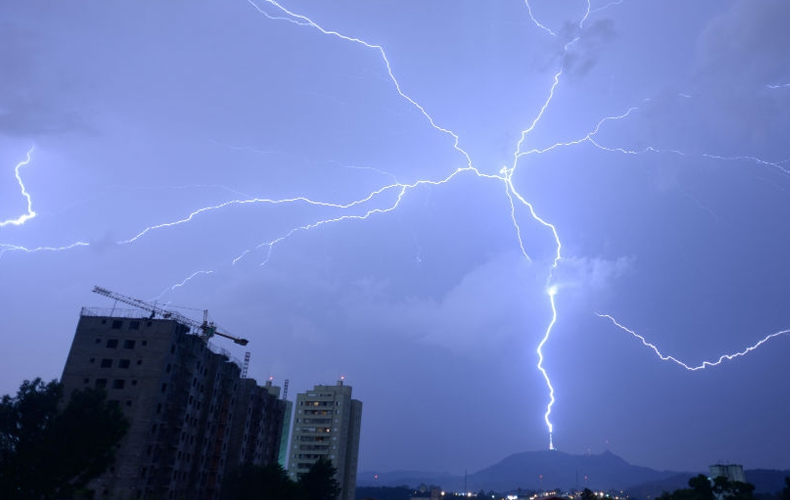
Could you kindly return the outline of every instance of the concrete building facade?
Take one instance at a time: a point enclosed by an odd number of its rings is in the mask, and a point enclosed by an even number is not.
[[[723,477],[732,482],[746,482],[745,474],[742,465],[736,464],[715,464],[709,466],[710,479],[714,479],[718,477]]]
[[[339,500],[354,500],[358,459],[362,405],[359,400],[352,399],[352,388],[340,380],[333,386],[317,385],[310,391],[298,394],[296,401],[288,471],[291,478],[295,480],[308,471],[313,464],[321,458],[329,459],[337,470],[337,480],[341,488]]]
[[[242,463],[266,464],[277,460],[285,406],[278,398],[279,389],[270,385],[259,387],[253,379],[240,379],[241,367],[227,353],[192,333],[189,327],[171,319],[152,319],[141,311],[106,312],[83,308],[61,380],[67,395],[77,388],[104,387],[110,400],[117,401],[130,421],[130,427],[117,452],[115,463],[106,473],[91,484],[97,499],[130,500],[219,499],[223,477]]]

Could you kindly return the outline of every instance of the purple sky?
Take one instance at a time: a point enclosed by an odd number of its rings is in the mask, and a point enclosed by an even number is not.
[[[740,351],[790,326],[790,201],[790,3],[783,0],[560,2],[348,1],[176,0],[143,6],[135,2],[5,2],[0,20],[0,300],[4,319],[0,393],[12,393],[26,377],[59,378],[82,306],[110,307],[112,302],[90,292],[94,285],[175,308],[199,320],[205,307],[221,328],[250,340],[252,377],[290,380],[292,393],[344,377],[364,403],[360,470],[476,471],[515,452],[548,447],[549,435],[544,416],[550,395],[535,352],[553,318],[548,290],[555,289],[556,321],[542,349],[556,399],[550,418],[556,448],[572,453],[612,451],[637,464],[661,468],[701,470],[720,459],[755,467],[790,468],[790,335],[778,335],[745,356],[694,372],[661,358],[639,340],[595,313],[608,314],[689,367]],[[218,339],[217,343],[242,358],[245,349]],[[31,161],[14,171],[32,147]]]

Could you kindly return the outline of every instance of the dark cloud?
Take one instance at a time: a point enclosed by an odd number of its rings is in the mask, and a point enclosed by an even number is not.
[[[753,85],[762,86],[779,83],[785,83],[790,75],[790,68],[787,63],[790,59],[790,30],[786,27],[790,21],[790,2],[783,0],[739,0],[725,13],[710,23],[700,38],[698,52],[698,77],[711,80],[722,87],[731,87],[735,85]]]
[[[562,46],[578,36],[579,40],[575,42],[563,56],[564,67],[567,72],[577,78],[582,78],[595,67],[603,50],[608,43],[615,39],[616,33],[613,20],[606,18],[595,21],[579,30],[577,25],[566,23],[560,37],[564,41]]]
[[[41,35],[29,29],[23,29],[12,24],[0,24],[0,68],[3,68],[3,75],[0,81],[0,133],[12,136],[24,136],[89,130],[82,115],[78,110],[80,106],[75,100],[69,80],[56,64],[46,62],[36,41],[41,39]]]

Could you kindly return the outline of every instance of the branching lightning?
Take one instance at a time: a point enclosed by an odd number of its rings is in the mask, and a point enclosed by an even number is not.
[[[630,334],[641,341],[644,346],[649,348],[663,361],[667,361],[672,362],[690,371],[695,371],[719,365],[725,361],[730,361],[734,359],[745,355],[753,351],[772,339],[790,333],[790,329],[781,330],[766,336],[756,343],[748,347],[741,351],[731,354],[726,354],[722,355],[715,361],[704,361],[700,364],[695,366],[686,363],[670,355],[663,355],[656,346],[648,341],[641,335],[621,324],[611,315],[595,313],[599,317],[608,319],[618,328]]]
[[[11,225],[18,226],[25,224],[28,220],[33,219],[36,215],[32,208],[32,197],[27,191],[20,174],[20,169],[28,165],[31,161],[34,148],[33,146],[27,151],[26,159],[18,163],[15,168],[15,177],[20,187],[21,193],[26,200],[27,204],[27,212],[17,218],[0,221],[0,227]]]
[[[423,186],[439,186],[449,183],[462,174],[469,174],[486,181],[501,182],[510,207],[509,215],[520,251],[526,260],[531,261],[518,219],[518,211],[525,208],[532,220],[550,232],[553,239],[555,251],[548,267],[545,285],[551,312],[551,318],[536,348],[538,361],[536,366],[547,386],[549,397],[544,417],[549,436],[549,448],[554,449],[551,413],[555,400],[555,391],[545,365],[544,348],[550,338],[558,317],[556,302],[558,287],[552,280],[562,259],[562,245],[557,227],[539,214],[531,202],[516,189],[513,178],[523,158],[529,155],[546,153],[559,148],[588,144],[601,151],[624,155],[668,154],[686,157],[690,155],[677,150],[648,147],[636,149],[605,145],[595,137],[608,122],[626,120],[640,109],[636,105],[619,114],[602,118],[586,135],[538,149],[527,147],[528,137],[539,125],[555,96],[563,77],[564,60],[554,74],[545,99],[527,128],[521,131],[513,152],[512,163],[495,174],[485,173],[474,166],[471,156],[461,145],[460,137],[451,129],[441,126],[416,99],[407,94],[396,77],[387,54],[382,46],[323,27],[307,16],[293,12],[274,0],[246,0],[256,11],[269,20],[283,21],[378,52],[386,69],[389,79],[398,95],[416,109],[433,129],[448,139],[453,149],[463,158],[450,173],[437,179],[422,179],[408,183],[401,182],[390,174],[368,167],[349,167],[370,169],[389,176],[389,183],[354,200],[337,201],[317,200],[302,196],[275,198],[249,196],[239,193],[240,198],[198,208],[177,219],[148,226],[123,239],[116,241],[116,245],[130,245],[154,232],[187,224],[206,213],[227,209],[234,206],[299,204],[330,210],[333,216],[313,221],[287,230],[282,234],[241,252],[230,262],[234,265],[260,251],[264,254],[259,265],[268,264],[277,245],[298,233],[345,221],[360,221],[397,210],[407,193]],[[716,362],[705,361],[700,366],[691,366],[671,356],[665,356],[642,336],[620,324],[611,315],[597,314],[640,340],[664,361],[671,361],[691,371],[713,366],[749,353],[771,339],[790,332],[785,330],[770,335],[741,352],[721,356]],[[587,20],[595,14],[626,1],[616,0],[594,9],[587,0],[585,12],[579,21],[573,38],[564,40],[562,45],[565,56],[580,39]],[[15,173],[23,195],[27,201],[27,213],[17,218],[0,222],[0,226],[21,225],[37,215],[32,208],[32,200],[20,177],[20,169],[31,161],[32,147],[25,160],[16,166]],[[51,246],[28,247],[0,242],[0,258],[7,252],[18,251],[32,253],[47,251],[60,251],[89,246],[90,242],[78,241],[61,247]],[[747,162],[774,169],[790,176],[790,169],[781,164],[750,156],[722,156],[704,153],[696,156],[713,160]],[[547,35],[559,40],[563,35],[537,20],[529,1],[525,0],[526,12],[535,27]],[[181,281],[163,290],[157,298],[184,286],[196,277],[214,274],[213,269],[194,272]],[[211,139],[216,144],[236,150],[245,150],[267,153],[271,151],[226,145]],[[770,89],[780,89],[789,85],[766,85]]]
[[[547,284],[552,312],[552,318],[538,347],[539,361],[537,367],[543,375],[549,390],[550,398],[545,415],[545,419],[549,432],[549,447],[553,449],[553,427],[550,419],[551,409],[554,402],[554,390],[543,364],[542,348],[548,340],[556,320],[556,309],[554,299],[558,289],[550,286],[551,278],[561,259],[561,243],[556,227],[537,214],[533,205],[520,194],[514,186],[512,178],[518,166],[519,159],[526,154],[521,151],[527,137],[539,123],[553,99],[562,74],[562,68],[555,74],[548,96],[528,128],[522,131],[515,150],[512,166],[502,168],[497,176],[484,174],[474,167],[470,155],[459,146],[460,139],[456,133],[446,128],[439,126],[422,105],[406,94],[394,74],[389,60],[383,47],[324,28],[306,16],[295,13],[285,8],[274,0],[264,0],[264,3],[271,5],[287,16],[289,21],[300,26],[309,26],[325,34],[363,45],[367,48],[377,50],[385,63],[388,74],[398,94],[421,112],[434,129],[452,137],[454,149],[463,155],[466,161],[466,167],[459,168],[440,181],[421,180],[409,185],[395,184],[382,188],[387,189],[397,187],[401,189],[395,203],[386,208],[371,209],[362,215],[345,215],[296,228],[279,238],[258,246],[268,248],[267,261],[274,246],[298,231],[311,229],[327,223],[344,220],[365,219],[374,214],[388,212],[397,208],[407,190],[426,184],[437,185],[447,183],[460,173],[470,171],[480,177],[499,180],[505,183],[506,193],[511,209],[511,218],[522,253],[527,260],[531,260],[523,242],[521,228],[517,220],[514,198],[527,208],[532,218],[551,231],[556,245],[556,250],[547,279]],[[525,1],[529,17],[535,25],[553,37],[558,35],[538,21],[533,14],[529,2]],[[252,0],[247,1],[269,19],[283,19],[283,17],[270,15]],[[590,13],[590,5],[587,1],[587,10],[579,25],[580,30]],[[563,46],[565,51],[579,39],[578,35]],[[250,252],[246,251],[233,261],[236,262]]]

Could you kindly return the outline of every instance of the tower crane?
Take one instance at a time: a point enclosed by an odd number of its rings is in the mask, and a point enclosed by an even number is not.
[[[248,344],[248,340],[243,338],[239,338],[223,332],[219,331],[213,322],[208,321],[208,311],[204,309],[204,317],[202,322],[196,321],[177,312],[167,310],[142,300],[116,293],[101,287],[95,286],[92,291],[96,293],[112,299],[138,308],[150,312],[152,319],[158,315],[165,319],[172,319],[187,326],[200,330],[202,339],[206,340],[215,335],[232,340],[235,343],[243,346]]]

